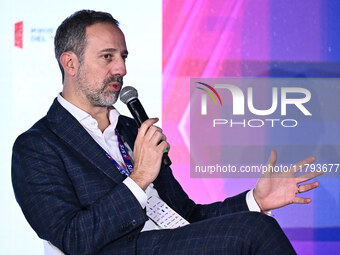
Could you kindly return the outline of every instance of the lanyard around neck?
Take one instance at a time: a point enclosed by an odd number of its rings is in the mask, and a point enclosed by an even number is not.
[[[126,169],[124,169],[121,165],[117,163],[117,161],[113,159],[111,155],[108,153],[102,148],[102,149],[106,155],[117,168],[120,172],[120,173],[124,174],[128,176],[130,175],[133,169],[133,166],[132,161],[129,155],[128,154],[124,144],[120,137],[119,133],[118,132],[116,128],[115,130],[115,134],[116,132],[118,142],[118,146],[124,162]]]

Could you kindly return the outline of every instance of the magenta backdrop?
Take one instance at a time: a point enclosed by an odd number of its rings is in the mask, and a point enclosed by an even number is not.
[[[190,112],[189,108],[190,96],[190,78],[237,77],[340,77],[340,35],[338,27],[340,20],[340,1],[326,0],[310,0],[306,1],[284,0],[163,0],[163,57],[162,108],[163,128],[171,145],[170,155],[173,162],[172,171],[190,197],[196,202],[205,203],[216,201],[254,187],[257,179],[198,179],[190,178],[190,132]],[[340,198],[340,183],[339,179],[322,179],[320,189],[310,193],[314,203],[303,207],[294,205],[275,211],[276,218],[287,234],[299,254],[336,254],[340,248]],[[283,141],[284,137],[272,137],[265,133],[258,139],[263,139],[263,144],[279,144],[285,142],[294,145],[295,140]],[[332,147],[334,155],[339,155],[339,139],[332,139],[338,147]],[[321,146],[328,144],[320,138],[319,142]],[[328,141],[331,136],[324,134]],[[264,163],[268,155],[263,155]],[[336,130],[332,134],[338,136]]]
[[[175,175],[193,200],[200,203],[206,203],[223,199],[227,196],[233,195],[247,189],[252,188],[257,180],[252,179],[239,181],[222,179],[190,179],[189,131],[190,125],[189,121],[190,77],[219,77],[227,75],[237,77],[242,76],[241,60],[245,50],[249,59],[268,59],[268,48],[266,44],[268,35],[264,29],[256,30],[250,29],[246,32],[250,38],[254,34],[255,41],[249,45],[242,45],[242,35],[247,27],[245,21],[246,10],[250,8],[254,12],[261,12],[262,16],[257,18],[258,22],[267,24],[266,10],[268,6],[265,0],[258,4],[253,4],[249,1],[232,0],[228,1],[218,1],[189,0],[185,1],[163,1],[163,127],[171,143],[171,156],[174,162],[172,168]]]

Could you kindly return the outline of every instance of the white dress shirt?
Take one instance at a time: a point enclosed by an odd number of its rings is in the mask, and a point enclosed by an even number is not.
[[[116,126],[118,121],[119,113],[115,108],[109,109],[109,115],[110,125],[102,133],[98,126],[97,121],[89,114],[69,102],[59,94],[57,100],[70,114],[74,116],[94,140],[119,164],[126,170],[126,167],[119,149],[118,146],[118,140],[115,131]],[[151,195],[160,198],[157,191],[151,183],[144,192],[129,176],[123,182],[131,191],[139,202],[143,210],[146,206],[147,200]],[[250,211],[256,211],[260,212],[260,209],[255,200],[253,194],[253,190],[250,190],[246,195],[246,202]],[[162,229],[149,219],[145,224],[142,230],[143,231]],[[132,160],[133,160],[133,153],[128,144],[124,143],[125,146]]]

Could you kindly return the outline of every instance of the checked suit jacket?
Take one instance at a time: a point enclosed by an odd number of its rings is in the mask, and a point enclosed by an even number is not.
[[[47,240],[67,254],[135,254],[137,239],[140,232],[148,218],[136,198],[122,182],[125,178],[108,158],[100,147],[74,117],[55,100],[47,114],[27,131],[18,137],[13,147],[12,166],[12,183],[16,198],[28,222],[40,238]],[[159,175],[153,183],[161,198],[177,212],[190,222],[194,222],[216,216],[235,212],[248,210],[245,199],[245,192],[221,202],[205,205],[195,204],[187,195],[173,176],[170,168],[161,168]],[[121,115],[118,121],[117,128],[124,142],[129,144],[132,150],[137,133],[137,127],[133,119]]]

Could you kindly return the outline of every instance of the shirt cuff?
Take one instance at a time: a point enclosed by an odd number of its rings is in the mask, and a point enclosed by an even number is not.
[[[261,210],[256,201],[254,197],[253,192],[254,189],[253,189],[249,191],[248,191],[246,195],[246,201],[249,211],[252,211],[261,212]]]
[[[123,182],[133,194],[136,198],[140,204],[143,209],[146,207],[147,201],[147,196],[145,192],[129,177],[127,177]]]
[[[271,214],[271,210],[263,211],[261,211],[261,210],[254,197],[253,191],[255,190],[253,189],[249,191],[248,192],[246,195],[246,201],[249,211],[262,212],[266,214],[270,216],[275,216]]]

